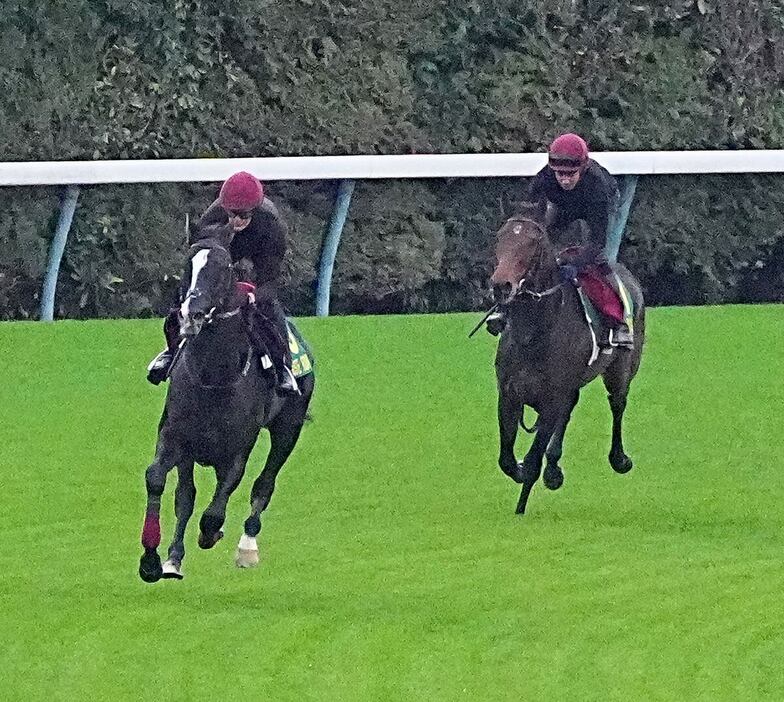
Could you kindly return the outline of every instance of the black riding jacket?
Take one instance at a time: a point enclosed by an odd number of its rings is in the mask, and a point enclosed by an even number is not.
[[[253,275],[258,294],[275,298],[280,281],[287,244],[288,228],[274,203],[266,196],[261,205],[254,209],[250,223],[244,230],[235,233],[229,248],[233,261],[238,261],[243,258],[249,259],[253,265]],[[205,225],[228,224],[228,214],[216,199],[206,211],[195,228],[197,232]]]
[[[545,166],[534,178],[530,186],[528,198],[534,202],[544,198],[555,206],[555,219],[551,222],[554,227],[563,229],[573,222],[579,220],[585,220],[589,230],[589,239],[585,244],[587,259],[593,259],[599,255],[605,247],[610,219],[617,206],[618,198],[618,186],[613,176],[603,167],[591,159],[587,167],[574,189],[570,191],[565,190],[560,187],[550,166]]]

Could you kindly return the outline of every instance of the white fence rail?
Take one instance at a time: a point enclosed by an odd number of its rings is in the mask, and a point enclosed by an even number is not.
[[[534,175],[546,162],[546,154],[506,153],[502,154],[450,154],[424,155],[276,157],[223,159],[171,159],[149,160],[17,162],[0,163],[0,186],[43,185],[87,185],[117,183],[197,182],[219,182],[238,170],[249,170],[262,180],[325,180],[398,178],[501,177]],[[748,150],[744,151],[689,151],[599,152],[591,155],[615,175],[713,174],[726,173],[761,173],[784,172],[784,150]]]

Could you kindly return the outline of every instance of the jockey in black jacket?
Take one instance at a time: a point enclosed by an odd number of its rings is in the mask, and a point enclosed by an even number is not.
[[[574,280],[582,267],[594,265],[618,294],[616,279],[610,268],[605,251],[609,230],[619,205],[619,196],[617,184],[614,178],[606,169],[590,158],[586,143],[579,135],[568,133],[560,136],[553,141],[548,152],[548,163],[534,178],[529,188],[528,201],[535,202],[546,199],[548,203],[548,227],[564,232],[574,221],[582,220],[586,223],[588,232],[587,239],[580,248],[580,255],[563,262],[562,271],[564,278]],[[613,329],[612,338],[614,345],[629,347],[633,346],[632,330],[624,323],[620,323]],[[505,315],[501,312],[493,315],[488,319],[488,331],[497,334],[505,325]]]
[[[256,287],[254,304],[249,315],[250,337],[260,358],[270,352],[276,373],[277,389],[284,394],[297,394],[299,390],[291,368],[291,359],[285,315],[277,296],[277,291],[287,245],[286,241],[288,229],[274,203],[265,196],[262,184],[251,173],[239,172],[228,178],[222,185],[218,199],[208,208],[194,229],[198,241],[198,232],[208,225],[227,224],[235,231],[229,249],[234,262],[247,259],[253,264],[252,281]],[[164,325],[168,347],[153,360],[148,369],[148,380],[156,385],[167,377],[178,341],[179,327],[178,310],[172,310]]]

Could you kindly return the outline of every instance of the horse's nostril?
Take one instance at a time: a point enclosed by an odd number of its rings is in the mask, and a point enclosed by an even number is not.
[[[192,317],[193,321],[203,321],[205,318],[205,313],[200,311],[192,313]]]

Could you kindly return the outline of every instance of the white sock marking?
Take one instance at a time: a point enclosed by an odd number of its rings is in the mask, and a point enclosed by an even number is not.
[[[246,534],[243,534],[239,542],[238,548],[242,550],[251,551],[257,551],[258,549],[257,543],[255,537],[251,537]]]

